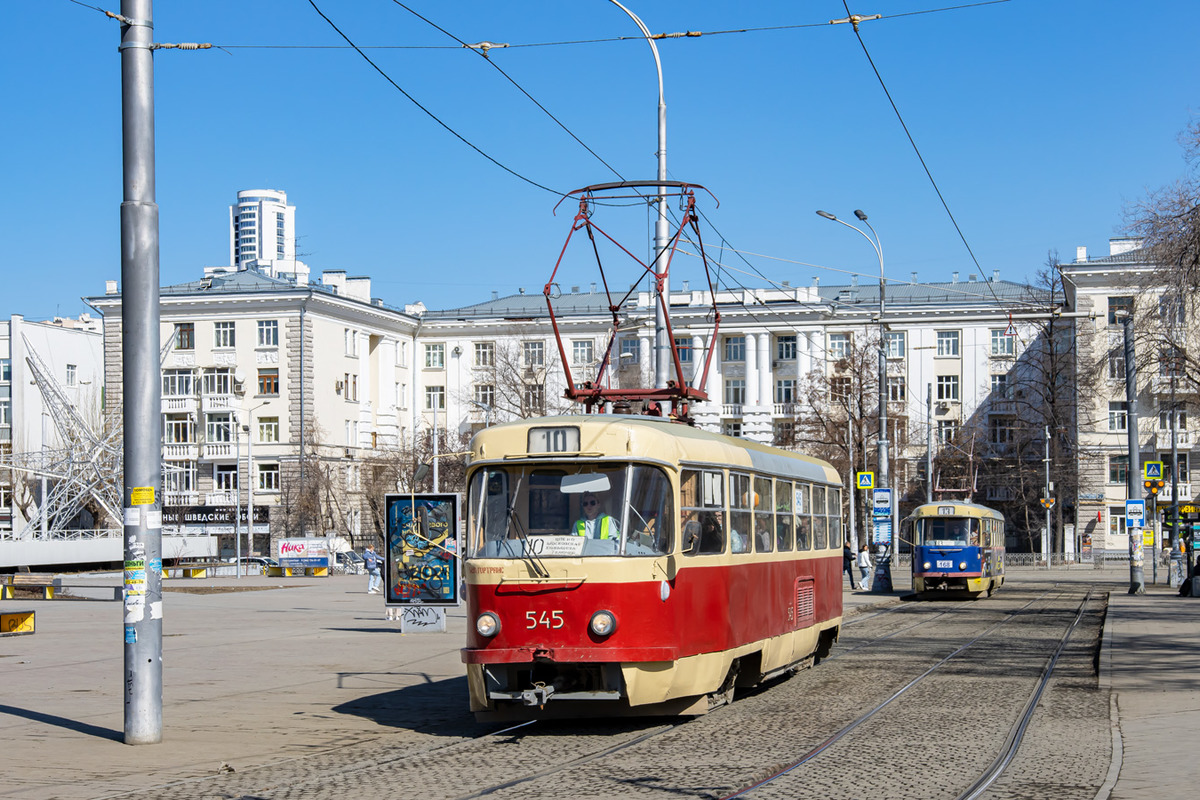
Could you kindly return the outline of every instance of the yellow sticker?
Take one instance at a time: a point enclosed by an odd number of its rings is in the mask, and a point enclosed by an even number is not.
[[[154,487],[136,487],[131,489],[130,502],[131,506],[153,505],[155,501],[155,491]]]

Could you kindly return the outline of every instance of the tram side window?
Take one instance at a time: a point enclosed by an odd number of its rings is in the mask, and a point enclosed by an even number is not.
[[[813,535],[814,549],[821,550],[828,548],[826,509],[826,487],[820,486],[812,486],[812,505]]]
[[[791,551],[793,547],[793,499],[794,487],[790,481],[775,481],[775,519],[776,547],[780,552]]]
[[[751,550],[752,527],[751,508],[753,502],[750,485],[750,476],[742,474],[730,474],[730,530],[731,549],[733,553],[745,553]]]
[[[665,475],[660,469],[636,465],[632,470],[631,492],[629,510],[629,537],[627,553],[633,555],[658,554],[669,553],[672,549],[674,516],[671,486]]]
[[[724,552],[724,527],[723,523],[724,503],[724,474],[718,471],[684,469],[681,476],[682,549],[685,555],[719,554]]]
[[[827,507],[829,547],[834,548],[839,548],[843,540],[842,531],[842,516],[841,493],[840,487],[830,487],[827,491],[828,502]]]
[[[774,548],[774,502],[771,478],[755,477],[753,481],[754,489],[754,547],[756,552],[771,552]]]
[[[811,498],[811,485],[797,483],[795,489],[796,541],[796,550],[801,551],[809,551],[812,545]]]

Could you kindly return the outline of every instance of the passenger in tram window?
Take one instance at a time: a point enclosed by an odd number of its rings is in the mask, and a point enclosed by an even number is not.
[[[706,511],[701,514],[700,524],[701,530],[699,552],[707,554],[724,552],[724,536],[722,512],[718,511]]]
[[[698,518],[700,512],[694,511],[684,511],[681,528],[682,535],[681,544],[682,551],[686,554],[694,554],[700,546],[702,533],[701,524]]]
[[[593,492],[583,492],[581,503],[583,518],[577,520],[573,527],[573,534],[595,539],[615,539],[621,534],[616,520],[608,514],[602,511],[599,498]]]
[[[756,513],[754,518],[755,526],[755,546],[756,552],[770,552],[773,550],[774,540],[772,533],[772,515],[769,513]]]

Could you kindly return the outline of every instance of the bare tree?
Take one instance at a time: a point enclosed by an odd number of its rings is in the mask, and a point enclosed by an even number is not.
[[[483,359],[485,363],[475,365],[471,395],[460,398],[466,402],[481,402],[491,407],[491,421],[531,418],[548,414],[566,413],[572,406],[555,389],[563,384],[561,362],[553,342],[547,341],[543,333],[517,328],[511,337],[492,343]]]
[[[432,463],[434,456],[432,431],[426,431],[412,440],[401,442],[393,446],[377,449],[363,461],[362,470],[364,501],[369,513],[372,535],[380,542],[385,541],[387,522],[386,518],[385,495],[392,493],[432,491],[432,473],[418,479],[419,465]],[[462,492],[465,484],[466,460],[465,452],[471,437],[471,433],[459,433],[439,427],[438,452],[439,489],[444,492]]]

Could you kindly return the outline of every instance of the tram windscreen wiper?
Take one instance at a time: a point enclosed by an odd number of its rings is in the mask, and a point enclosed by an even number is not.
[[[542,561],[534,552],[528,535],[524,529],[515,513],[515,509],[521,483],[524,478],[523,474],[518,480],[512,495],[512,502],[508,505],[505,533],[505,539],[508,539],[510,530],[516,530],[517,538],[523,543],[521,557],[538,577],[547,578],[551,575]]]

